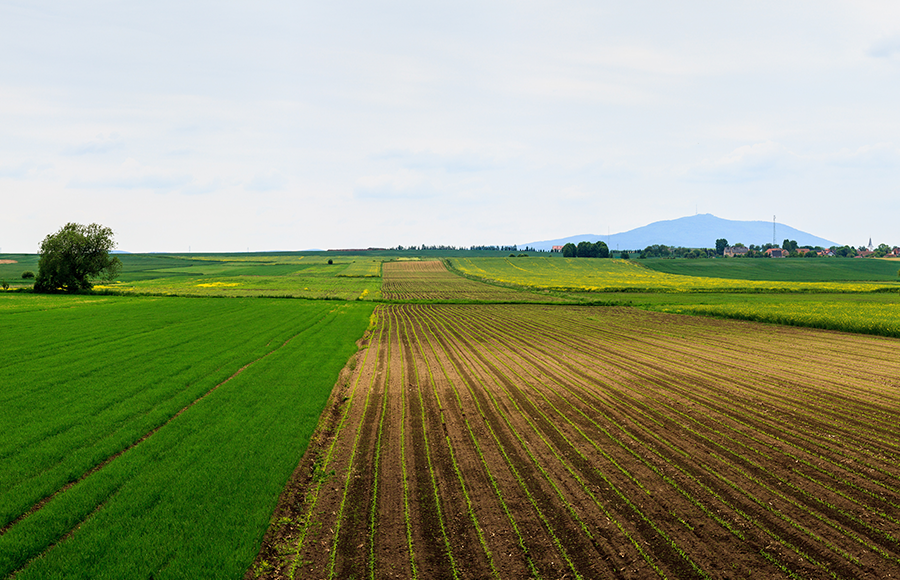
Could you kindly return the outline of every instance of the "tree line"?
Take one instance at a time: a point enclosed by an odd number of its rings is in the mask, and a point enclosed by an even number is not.
[[[473,245],[468,247],[449,245],[427,245],[426,244],[407,246],[399,245],[388,249],[395,251],[432,251],[436,250],[441,251],[491,251],[514,252],[522,251],[525,252],[538,252],[534,247],[526,246],[520,250],[517,245]]]
[[[787,252],[789,257],[797,257],[814,258],[819,257],[819,253],[829,250],[837,257],[855,257],[867,248],[861,246],[858,249],[848,245],[825,248],[821,246],[806,245],[800,246],[796,240],[784,239],[780,247],[776,244],[768,243],[760,246],[751,244],[747,246],[741,243],[737,243],[732,247],[745,248],[749,250],[742,257],[756,258],[761,257],[768,257],[767,250],[772,249],[781,249]],[[881,243],[873,252],[872,257],[883,257],[892,252],[891,246]],[[723,257],[725,248],[730,247],[726,238],[716,239],[716,254]]]
[[[580,258],[609,258],[609,250],[607,244],[601,241],[593,243],[586,241],[580,241],[577,245],[571,242],[564,245],[562,249],[562,253],[563,257]]]
[[[643,249],[638,256],[639,259],[652,258],[682,258],[693,259],[714,257],[715,252],[713,249],[699,248],[676,247],[664,245],[650,245]]]

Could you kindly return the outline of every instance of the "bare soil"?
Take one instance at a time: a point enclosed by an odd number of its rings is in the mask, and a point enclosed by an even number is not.
[[[543,292],[533,292],[492,285],[462,277],[447,270],[442,262],[438,260],[426,261],[385,262],[382,267],[382,297],[388,300],[470,301],[493,302],[539,302],[544,303],[569,301]]]
[[[19,263],[15,260],[7,259],[0,259],[0,264],[12,264]]]
[[[527,305],[395,305],[378,308],[379,325],[340,382],[314,441],[284,494],[250,578],[790,578],[886,578],[900,571],[900,340],[613,308]]]

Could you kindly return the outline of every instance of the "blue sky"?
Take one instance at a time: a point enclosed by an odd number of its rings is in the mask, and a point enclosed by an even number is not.
[[[842,243],[900,243],[900,4],[895,1],[609,2],[169,2],[0,0],[0,251],[36,252],[43,237],[70,221],[112,226],[121,249],[129,251],[251,251],[431,244],[463,245],[521,243],[585,233],[614,233],[699,212],[736,220],[772,220]]]

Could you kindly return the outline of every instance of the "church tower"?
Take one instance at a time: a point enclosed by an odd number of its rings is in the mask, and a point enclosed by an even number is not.
[[[869,242],[867,248],[869,251],[873,251],[874,249],[874,247],[871,239],[870,237]]]

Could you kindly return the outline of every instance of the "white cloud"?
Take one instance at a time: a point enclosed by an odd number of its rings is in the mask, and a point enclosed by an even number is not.
[[[881,38],[872,45],[867,52],[870,56],[878,58],[892,58],[900,57],[900,32],[887,36]]]
[[[68,188],[106,188],[129,189],[146,189],[167,191],[190,184],[192,180],[191,176],[163,168],[146,166],[131,158],[127,158],[123,163],[110,169],[95,170],[95,175],[91,176],[76,178],[69,181]]]
[[[831,165],[846,168],[893,168],[900,167],[900,150],[891,143],[880,143],[873,145],[866,145],[853,150],[845,148],[836,153],[825,156],[824,161]]]
[[[415,169],[424,169],[428,170],[439,169],[449,173],[471,173],[489,170],[497,167],[498,161],[491,156],[473,151],[465,151],[442,153],[431,151],[423,151],[393,150],[372,155],[371,158],[376,161],[391,161],[399,163],[406,168]]]
[[[574,62],[580,62],[593,68],[600,66],[669,76],[674,75],[698,75],[711,73],[715,69],[709,65],[709,61],[704,61],[647,44],[626,45],[598,46],[586,53],[576,53],[569,56]]]
[[[53,167],[49,164],[38,164],[30,161],[14,164],[0,165],[0,178],[5,178],[21,180],[38,178]]]
[[[270,191],[283,189],[288,183],[288,179],[283,175],[275,171],[259,172],[244,186],[246,190],[259,192]]]
[[[689,180],[719,182],[745,182],[780,177],[795,170],[801,161],[799,157],[780,144],[772,141],[767,141],[739,147],[728,154],[716,159],[706,159],[683,170],[683,175]]]
[[[566,99],[624,105],[635,105],[652,103],[661,100],[660,95],[633,83],[615,82],[614,78],[610,80],[575,76],[539,75],[515,79],[509,86],[510,90],[550,99]]]
[[[118,134],[114,133],[109,135],[99,134],[92,140],[75,145],[70,145],[64,149],[64,154],[75,156],[85,155],[104,154],[120,150],[124,148],[124,143]]]
[[[420,199],[433,197],[436,193],[434,188],[423,173],[408,169],[401,169],[393,173],[364,176],[356,180],[355,189],[355,195],[360,198],[389,199]]]

